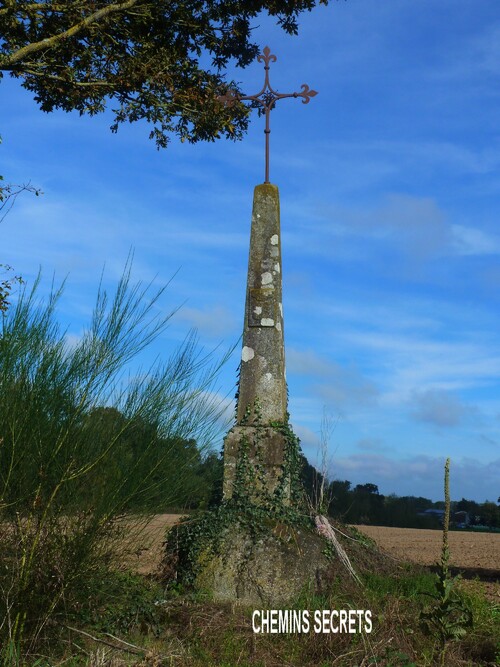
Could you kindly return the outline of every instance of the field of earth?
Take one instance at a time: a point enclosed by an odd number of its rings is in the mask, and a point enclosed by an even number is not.
[[[374,540],[384,552],[397,558],[411,561],[424,565],[432,565],[439,561],[442,543],[442,533],[438,530],[399,528],[360,525],[355,527]],[[455,567],[465,571],[474,570],[495,571],[500,579],[500,533],[484,533],[460,531],[450,531],[449,536],[450,564]]]
[[[464,585],[472,588],[478,583],[488,598],[496,604],[500,604],[500,533],[484,533],[464,531],[450,531],[449,536],[450,563],[453,574],[461,574]],[[399,528],[360,525],[355,527],[375,541],[382,551],[399,560],[411,561],[426,566],[434,566],[440,559],[442,540],[442,532],[438,530]]]
[[[453,532],[449,532],[450,562],[455,571],[459,571],[465,579],[478,579],[485,583],[489,594],[500,601],[500,533]],[[375,541],[382,551],[396,559],[431,566],[439,561],[442,542],[442,532],[435,530],[365,526],[355,527]],[[137,571],[146,574],[153,572],[160,562],[166,530],[182,517],[176,514],[162,514],[154,517],[141,535],[139,541],[135,540],[134,548],[130,549],[129,562]]]

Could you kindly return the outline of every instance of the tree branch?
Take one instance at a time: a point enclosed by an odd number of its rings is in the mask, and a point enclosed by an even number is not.
[[[45,2],[34,3],[18,2],[15,6],[15,13],[20,14],[27,14],[25,15],[35,14],[38,12],[65,12],[69,8],[64,4],[48,4]],[[5,15],[13,12],[13,7],[7,7],[0,9],[0,15]],[[73,8],[84,5],[83,1],[79,2],[75,2]]]
[[[117,85],[116,81],[112,82],[103,80],[84,81],[70,80],[54,74],[49,74],[43,71],[34,70],[29,67],[24,67],[23,71],[25,74],[55,81],[81,88],[102,87],[106,87],[116,89]]]
[[[48,48],[52,48],[60,42],[73,36],[91,24],[100,20],[113,13],[124,11],[134,6],[139,0],[127,0],[119,4],[109,5],[98,10],[67,30],[51,37],[38,42],[32,43],[19,49],[9,56],[3,56],[0,60],[0,70],[9,70],[17,63],[23,60],[26,56]]]

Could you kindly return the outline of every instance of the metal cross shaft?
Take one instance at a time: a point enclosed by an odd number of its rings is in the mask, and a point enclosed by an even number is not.
[[[291,97],[296,98],[301,97],[304,104],[309,103],[310,99],[318,94],[317,91],[311,90],[307,84],[302,84],[301,88],[303,92],[295,92],[287,94],[283,94],[279,93],[270,86],[269,77],[270,62],[276,62],[277,59],[275,55],[271,54],[270,48],[266,46],[261,54],[257,57],[257,62],[264,62],[265,78],[264,84],[260,92],[253,95],[242,95],[233,91],[228,90],[225,95],[217,98],[227,106],[232,106],[235,102],[244,101],[251,101],[256,102],[262,106],[265,116],[265,183],[269,183],[269,146],[270,124],[270,112],[274,107],[278,100]]]

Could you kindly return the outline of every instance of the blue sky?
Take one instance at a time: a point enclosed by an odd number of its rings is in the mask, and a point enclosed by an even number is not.
[[[299,36],[287,37],[266,16],[259,19],[254,38],[279,57],[271,67],[271,84],[281,92],[294,92],[305,82],[320,93],[306,106],[298,100],[281,100],[271,115],[271,180],[281,191],[285,335],[291,421],[311,462],[318,456],[322,415],[327,414],[334,426],[329,445],[330,477],[377,484],[381,492],[442,498],[443,459],[451,456],[451,497],[496,500],[500,494],[500,156],[500,7],[497,0],[351,0],[334,2],[302,16]],[[71,336],[79,336],[92,308],[103,265],[109,285],[117,282],[131,247],[135,251],[134,278],[164,284],[178,271],[162,302],[165,311],[184,304],[150,354],[168,356],[194,325],[205,349],[235,344],[242,330],[253,187],[264,180],[263,121],[255,116],[244,142],[185,145],[174,140],[166,151],[157,152],[145,125],[123,126],[115,136],[109,130],[111,114],[88,118],[62,113],[43,114],[16,82],[5,77],[0,86],[0,171],[10,183],[30,181],[45,192],[42,197],[22,196],[0,226],[1,258],[31,283],[41,265],[47,290],[54,273],[59,280],[70,274],[60,312]],[[231,72],[249,94],[259,91],[263,80],[262,64]],[[239,349],[218,378],[220,396],[233,395]]]

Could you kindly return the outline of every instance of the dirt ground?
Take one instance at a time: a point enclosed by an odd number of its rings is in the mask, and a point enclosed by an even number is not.
[[[478,579],[490,600],[500,604],[500,533],[457,532],[451,531],[449,537],[450,562],[453,573],[460,573],[468,586],[473,587]],[[358,525],[356,528],[374,540],[382,551],[398,559],[415,562],[424,565],[434,565],[440,560],[442,541],[442,531],[436,530],[397,528]]]
[[[443,536],[440,530],[428,530],[417,528],[388,528],[384,526],[355,526],[370,537],[387,553],[394,557],[413,561],[422,565],[433,565],[438,562],[441,556],[441,548]],[[485,533],[457,532],[451,531],[448,535],[448,541],[450,549],[450,561],[452,565],[461,568],[476,568],[500,570],[500,533]]]
[[[164,541],[167,530],[182,518],[182,515],[176,514],[160,514],[155,516],[147,526],[137,531],[138,525],[133,523],[131,527],[131,532],[130,539],[124,539],[123,544],[123,549],[119,556],[119,560],[142,574],[150,574],[154,572],[160,563],[162,555],[162,545]]]
[[[375,540],[382,550],[395,557],[425,565],[432,565],[439,561],[441,552],[442,540],[442,531],[435,530],[383,527],[359,525],[357,528],[371,538]],[[497,570],[500,579],[500,533],[457,532],[451,531],[449,535],[450,563],[457,568],[474,569]]]
[[[464,579],[469,580],[479,579],[488,593],[488,597],[500,603],[500,533],[453,532],[449,533],[450,561],[456,572],[460,571]],[[395,558],[407,561],[411,561],[424,565],[433,565],[439,562],[442,542],[442,533],[438,530],[396,528],[360,525],[355,527],[377,543],[381,550]],[[143,574],[152,573],[160,563],[163,543],[167,529],[180,519],[182,515],[172,514],[162,514],[154,517],[150,524],[137,536],[125,546],[120,560]]]
[[[425,565],[433,565],[439,561],[442,542],[442,531],[434,530],[395,528],[361,525],[356,527],[370,538],[374,539],[382,550],[392,556],[404,560],[408,560]],[[449,533],[450,560],[453,566],[468,570],[488,570],[497,571],[500,579],[500,533],[453,532]],[[172,514],[162,514],[154,517],[141,535],[134,554],[137,558],[138,569],[142,572],[148,572],[158,564],[161,557],[161,545],[165,537],[166,529],[180,519],[182,515]]]

